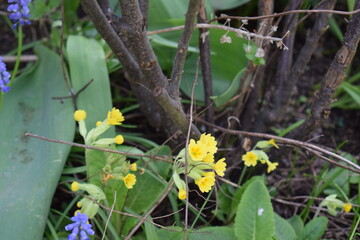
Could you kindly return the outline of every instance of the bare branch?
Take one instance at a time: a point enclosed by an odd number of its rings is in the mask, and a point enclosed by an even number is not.
[[[360,12],[360,9],[359,9],[352,11],[341,11],[335,10],[321,9],[318,9],[314,10],[296,10],[286,11],[281,13],[277,13],[269,15],[251,17],[247,17],[229,16],[223,16],[215,18],[210,20],[209,23],[223,19],[228,19],[247,20],[256,20],[268,18],[272,18],[291,14],[308,13],[308,14],[317,13],[326,13],[342,15],[351,15],[356,14]]]
[[[177,99],[179,98],[179,92],[181,77],[183,73],[184,66],[190,39],[192,34],[194,30],[195,21],[200,4],[201,1],[197,0],[190,0],[185,20],[185,25],[183,33],[179,41],[177,53],[174,59],[173,64],[171,79],[169,86],[169,94],[172,98]]]
[[[199,31],[199,42],[200,56],[201,66],[202,78],[204,87],[205,113],[205,120],[211,123],[214,123],[214,113],[213,102],[209,97],[213,95],[211,66],[209,33],[208,29],[200,28]],[[198,16],[198,23],[206,23],[206,10],[204,6],[204,1],[202,0]],[[213,128],[207,126],[206,132],[213,135]]]
[[[331,111],[331,103],[332,103],[335,91],[343,81],[346,75],[345,71],[351,63],[355,54],[360,38],[360,13],[354,15],[350,21],[344,38],[344,42],[341,48],[339,49],[322,81],[320,90],[317,94],[317,100],[314,105],[312,111],[312,115],[300,126],[292,131],[287,137],[302,140],[307,138],[311,133],[315,129],[321,125],[323,121],[328,119]],[[360,1],[356,1],[356,7],[360,9]]]

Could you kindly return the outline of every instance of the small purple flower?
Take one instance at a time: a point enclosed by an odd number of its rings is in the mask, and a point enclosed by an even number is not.
[[[7,72],[6,68],[6,64],[3,62],[1,56],[0,59],[0,90],[5,93],[9,91],[10,89],[10,87],[5,85],[8,84],[10,82],[10,78],[11,76],[9,72]]]
[[[72,233],[68,236],[68,240],[77,240],[77,238],[80,231],[80,240],[90,240],[90,239],[87,234],[92,235],[96,232],[92,229],[92,225],[88,223],[88,217],[85,213],[81,214],[80,212],[76,212],[74,217],[70,219],[75,223],[68,224],[65,228],[66,231],[72,231]]]
[[[27,24],[31,24],[31,23],[28,19],[30,16],[30,11],[28,6],[31,1],[32,0],[8,0],[8,3],[12,3],[8,6],[7,11],[12,13],[10,15],[9,17],[12,21],[14,23],[13,26],[14,30],[16,28],[18,24],[22,25]]]

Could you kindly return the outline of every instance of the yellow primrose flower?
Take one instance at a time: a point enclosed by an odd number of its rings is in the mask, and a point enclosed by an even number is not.
[[[83,110],[76,110],[74,114],[74,117],[75,121],[80,121],[86,119],[86,112]]]
[[[97,121],[96,123],[96,127],[100,126],[102,123],[102,121]]]
[[[214,184],[215,184],[215,173],[213,172],[204,172],[204,177],[201,177],[195,180],[195,184],[197,184],[201,192],[209,192]]]
[[[132,189],[136,182],[136,176],[133,174],[126,174],[128,175],[124,177],[123,180],[125,184],[128,189]]]
[[[71,190],[74,191],[78,191],[79,189],[79,183],[75,181],[75,183],[74,181],[71,185]]]
[[[107,119],[108,124],[111,125],[121,125],[124,120],[125,120],[122,114],[119,109],[113,108],[112,110],[108,112]]]
[[[268,142],[268,144],[270,144],[277,148],[278,150],[279,148],[279,147],[276,143],[274,139],[270,139]]]
[[[114,142],[117,144],[122,144],[124,141],[124,139],[122,135],[118,135],[114,138]]]
[[[204,162],[209,163],[213,163],[214,161],[214,155],[211,153],[207,153],[206,156],[201,160]]]
[[[226,169],[226,163],[224,162],[225,160],[225,158],[223,158],[219,160],[213,165],[213,169],[215,170],[216,174],[222,177],[223,175],[224,177],[224,172]]]
[[[178,197],[181,201],[182,200],[186,199],[186,190],[184,189],[180,189],[178,193]]]
[[[209,134],[205,134],[205,133],[201,135],[199,142],[205,145],[206,148],[209,153],[213,154],[217,152],[217,146],[216,148],[217,143],[214,137]]]
[[[135,171],[137,171],[137,164],[135,163],[133,163],[129,166],[130,170]]]
[[[273,163],[269,161],[267,162],[268,166],[267,173],[269,173],[274,170],[275,170],[278,165],[278,163],[276,162]]]
[[[196,143],[195,140],[191,139],[189,145],[188,144],[188,149],[191,159],[195,161],[200,161],[205,157],[207,153],[206,149],[204,145],[200,143]]]
[[[242,160],[245,162],[244,164],[249,167],[250,166],[256,166],[258,158],[257,154],[254,153],[250,151],[251,152],[248,152],[242,156]]]
[[[350,212],[352,208],[352,204],[350,203],[345,203],[343,206],[344,212]]]

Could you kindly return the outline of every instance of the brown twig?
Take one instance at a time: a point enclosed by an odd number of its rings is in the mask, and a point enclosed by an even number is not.
[[[341,156],[329,151],[322,148],[313,144],[292,139],[289,138],[279,137],[278,136],[269,134],[252,132],[233,130],[226,129],[213,124],[208,123],[200,119],[196,119],[199,121],[205,124],[207,124],[211,126],[229,134],[237,135],[240,136],[242,135],[256,137],[260,138],[273,139],[277,140],[280,143],[286,144],[292,146],[299,147],[312,152],[316,152],[319,154],[321,153],[337,159],[349,165],[354,168],[350,168],[342,164],[337,165],[341,167],[357,173],[360,173],[360,167],[356,164]],[[323,158],[321,159],[327,160],[327,158]]]
[[[210,98],[213,94],[213,92],[211,66],[210,49],[209,30],[204,28],[199,28],[199,44],[200,56],[201,66],[202,78],[204,89],[205,113],[205,118],[207,122],[214,123],[214,113],[213,102]],[[206,13],[204,5],[204,1],[202,0],[198,15],[198,23],[206,23]],[[206,132],[213,135],[213,128],[206,126]]]
[[[186,14],[184,30],[180,39],[179,39],[177,52],[173,62],[172,74],[171,75],[171,80],[169,84],[169,95],[175,99],[179,98],[179,92],[181,77],[183,73],[184,66],[190,39],[194,30],[195,21],[200,5],[201,1],[197,0],[190,0],[189,3],[188,9]]]
[[[281,13],[277,13],[268,15],[260,16],[248,17],[228,16],[223,16],[212,19],[207,23],[209,23],[220,20],[225,19],[247,20],[256,20],[268,18],[272,18],[291,14],[308,13],[308,14],[317,13],[326,13],[342,15],[351,15],[356,14],[360,12],[360,9],[359,9],[352,11],[341,11],[335,10],[321,9],[318,9],[314,10],[296,10],[286,11]]]
[[[350,65],[356,52],[360,37],[360,13],[353,16],[348,25],[347,31],[346,31],[343,44],[336,54],[326,74],[322,80],[320,89],[317,95],[317,99],[313,107],[311,116],[300,126],[292,131],[288,136],[290,138],[302,140],[307,138],[315,129],[322,125],[323,121],[328,120],[331,110],[331,104],[333,101],[334,94],[339,85],[342,83],[346,75],[346,70]],[[356,9],[360,11],[360,1],[356,1]]]
[[[143,223],[146,219],[160,204],[167,196],[171,189],[174,184],[173,180],[165,190],[164,194],[162,194],[162,195],[151,208],[144,216],[140,218],[140,220],[126,237],[125,240],[129,240],[135,234],[138,229]]]
[[[139,154],[124,152],[115,150],[107,149],[81,144],[65,141],[52,139],[40,136],[35,134],[29,133],[25,133],[24,136],[27,136],[36,138],[50,142],[58,143],[67,145],[74,146],[87,149],[98,150],[100,151],[113,153],[125,155],[129,156],[148,157],[154,159],[171,163],[173,163],[173,161],[168,158],[160,157],[152,155]]]

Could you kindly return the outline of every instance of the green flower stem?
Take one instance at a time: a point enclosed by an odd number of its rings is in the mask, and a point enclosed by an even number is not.
[[[247,167],[245,164],[244,167],[242,170],[239,180],[237,185],[240,186],[241,182],[242,183],[245,173],[247,169]]]
[[[9,85],[10,86],[18,71],[20,63],[20,58],[22,53],[22,49],[23,37],[22,28],[21,24],[19,24],[18,29],[18,43],[17,52],[17,56],[13,72],[12,73],[11,79]]]
[[[212,193],[214,189],[214,187],[212,187],[212,188],[203,204],[198,212],[198,213],[191,226],[190,229],[194,229],[194,227],[201,214],[201,213],[205,207],[209,200],[211,195],[212,195]]]

